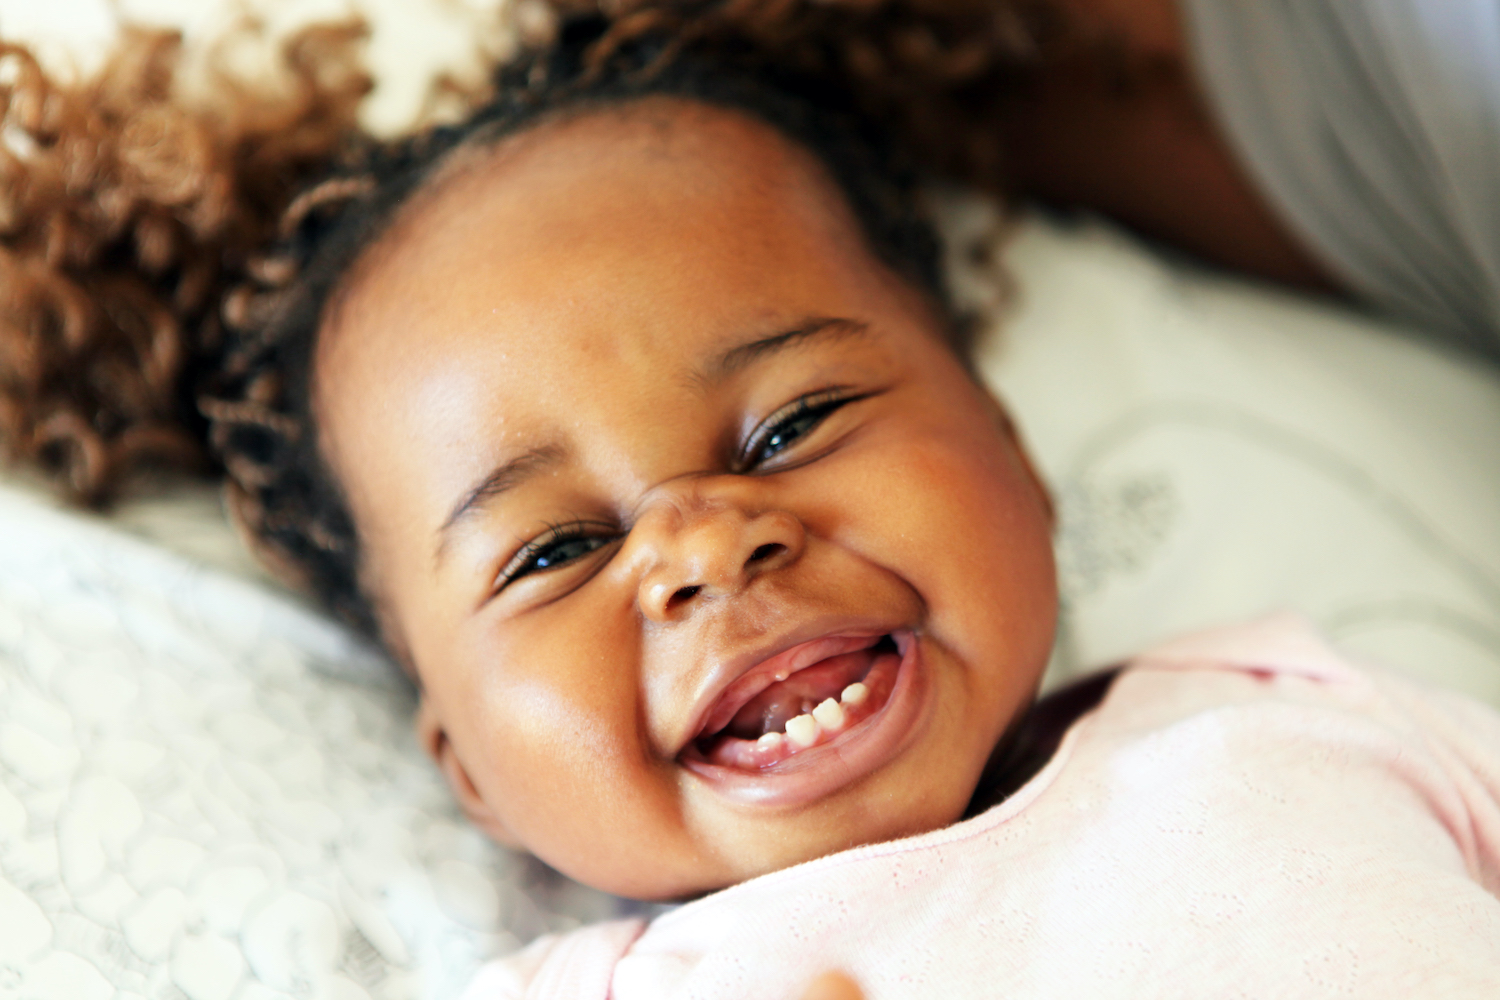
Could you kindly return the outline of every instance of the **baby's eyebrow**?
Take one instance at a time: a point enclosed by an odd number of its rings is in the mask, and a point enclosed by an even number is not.
[[[862,321],[840,317],[811,317],[801,321],[791,329],[734,346],[721,354],[709,364],[695,374],[695,381],[706,386],[716,383],[766,356],[793,346],[799,346],[811,339],[858,337],[869,333],[868,324]]]
[[[693,381],[706,388],[750,365],[780,351],[803,345],[813,339],[834,339],[863,336],[869,333],[868,323],[841,317],[809,317],[798,322],[791,328],[769,336],[761,336],[729,348],[693,374]],[[453,529],[468,513],[481,507],[495,497],[515,487],[546,467],[562,461],[566,456],[566,450],[558,445],[548,445],[529,450],[501,464],[470,488],[456,504],[437,531],[438,539],[434,555],[435,562],[441,564]]]
[[[531,449],[499,465],[468,490],[454,507],[438,530],[438,544],[435,554],[436,561],[441,562],[452,528],[469,513],[548,466],[562,461],[567,453],[560,445],[548,445]]]

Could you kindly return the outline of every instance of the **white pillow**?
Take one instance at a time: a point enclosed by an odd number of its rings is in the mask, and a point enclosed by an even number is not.
[[[981,344],[980,368],[1011,406],[1059,505],[1058,551],[1064,612],[1053,681],[1111,662],[1176,633],[1289,607],[1305,612],[1350,653],[1500,704],[1500,380],[1492,367],[1355,312],[1164,260],[1101,221],[1061,223],[1033,216],[1015,226],[1002,262],[1018,290]],[[972,232],[984,232],[984,211],[972,205],[958,213]]]

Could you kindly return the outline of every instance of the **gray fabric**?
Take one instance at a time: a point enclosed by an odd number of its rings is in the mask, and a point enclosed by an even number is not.
[[[1228,140],[1286,223],[1335,275],[1384,310],[1500,357],[1500,0],[1180,0],[1197,73]]]

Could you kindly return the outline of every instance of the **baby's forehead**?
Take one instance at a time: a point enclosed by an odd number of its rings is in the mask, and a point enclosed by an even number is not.
[[[806,217],[832,228],[858,227],[843,195],[817,157],[773,126],[747,112],[680,97],[659,95],[563,110],[491,143],[471,143],[457,149],[398,213],[382,242],[393,255],[409,244],[413,253],[430,252],[432,242],[446,239],[454,226],[462,227],[480,205],[504,210],[504,222],[519,234],[549,229],[559,241],[570,233],[557,227],[570,223],[581,229],[602,229],[623,216],[678,207],[739,215],[746,223],[777,208],[815,208]],[[613,205],[579,199],[578,194],[605,185],[619,197]]]
[[[769,125],[747,114],[676,97],[652,97],[568,112],[490,145],[460,150],[398,213],[385,233],[352,270],[319,338],[317,369],[353,346],[366,355],[374,345],[415,356],[427,352],[430,344],[409,334],[441,315],[450,323],[487,324],[493,312],[506,311],[510,330],[547,326],[562,282],[606,304],[611,297],[599,292],[613,286],[626,298],[631,287],[669,275],[695,283],[713,266],[716,280],[753,298],[767,268],[783,265],[780,249],[799,242],[824,266],[879,270],[843,197],[816,158]],[[596,351],[621,346],[601,340]],[[795,305],[768,301],[767,308]]]

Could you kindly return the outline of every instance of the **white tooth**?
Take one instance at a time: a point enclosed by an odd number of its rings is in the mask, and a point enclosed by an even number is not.
[[[845,713],[840,704],[831,698],[827,698],[813,710],[812,715],[822,729],[829,731],[839,731],[845,724],[846,720]]]
[[[789,677],[789,671],[780,671],[775,676],[775,680],[779,682],[785,682]]]
[[[787,721],[786,726],[786,736],[798,749],[810,747],[816,742],[819,730],[817,721],[811,714],[801,714]]]
[[[779,749],[785,737],[782,733],[772,731],[764,734],[757,740],[757,748],[768,751]]]
[[[868,689],[863,683],[857,682],[846,687],[841,694],[841,700],[845,705],[856,707],[864,703],[869,693]]]

